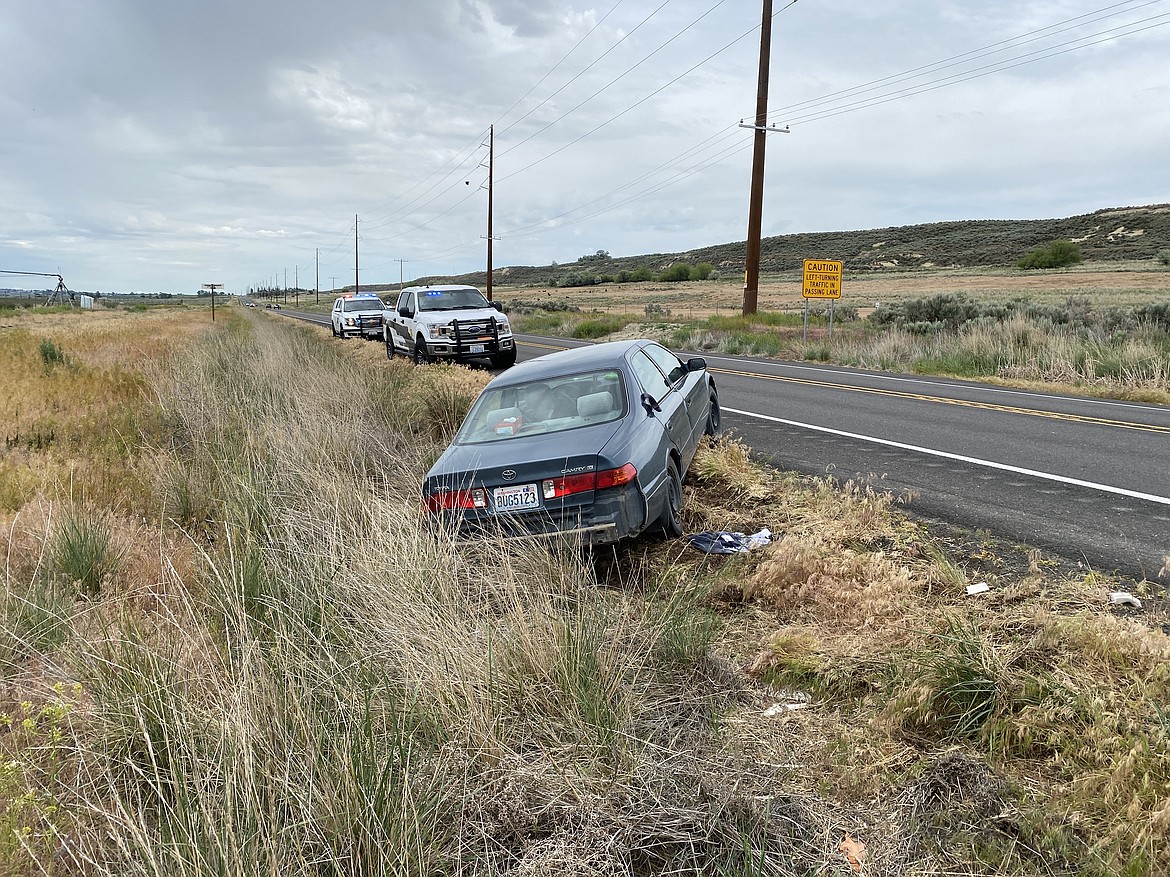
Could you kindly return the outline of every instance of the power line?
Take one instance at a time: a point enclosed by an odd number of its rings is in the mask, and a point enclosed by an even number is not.
[[[841,106],[831,106],[839,100],[828,101],[823,110],[812,106],[805,115],[791,116],[780,110],[769,112],[769,116],[783,118],[791,124],[806,123],[825,119],[959,84],[1062,55],[1075,51],[1170,24],[1170,14],[1162,14],[1061,43],[1001,61],[967,70],[963,72],[888,92]]]
[[[665,0],[633,28],[622,36],[617,42],[555,91],[506,128],[499,133],[503,134],[510,130],[526,118],[533,112],[559,94],[622,44],[654,17],[663,8],[669,4],[670,0]]]
[[[727,0],[720,0],[685,27],[601,88],[551,122],[501,153],[505,155],[513,151],[560,122],[604,92],[682,36],[725,3]],[[622,113],[628,112],[658,92],[656,91]],[[715,55],[712,55],[695,67],[700,66]],[[677,78],[669,83],[664,88],[677,81]],[[683,76],[695,68],[691,68]]]

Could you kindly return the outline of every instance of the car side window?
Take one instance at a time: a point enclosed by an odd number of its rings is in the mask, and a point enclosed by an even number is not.
[[[405,316],[410,312],[410,302],[411,294],[403,292],[400,296],[397,306],[397,309],[399,313]]]
[[[652,344],[642,349],[650,357],[663,373],[667,375],[667,379],[672,386],[687,374],[686,368],[676,356],[664,348],[656,344]]]
[[[638,351],[631,358],[631,363],[635,376],[645,392],[652,396],[656,401],[660,401],[671,389],[663,374],[651,359],[642,351]]]

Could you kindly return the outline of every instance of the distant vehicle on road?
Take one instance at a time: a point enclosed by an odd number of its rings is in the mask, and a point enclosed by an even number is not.
[[[388,359],[397,354],[411,357],[419,364],[440,360],[463,362],[475,359],[487,359],[497,368],[509,367],[516,362],[515,340],[508,320],[476,287],[456,285],[410,287],[402,291],[395,306],[386,308],[383,320],[383,338]]]
[[[380,338],[382,334],[384,302],[374,293],[351,293],[335,299],[331,314],[331,329],[334,337],[346,338],[352,336],[361,336],[369,339]]]
[[[255,302],[249,301],[247,301],[244,303],[246,307],[255,308],[256,306]]]
[[[588,544],[611,543],[656,527],[675,537],[681,535],[682,480],[703,435],[720,433],[720,409],[715,384],[702,357],[680,361],[673,353],[646,339],[573,348],[527,361],[494,378],[479,396],[451,444],[426,475],[423,486],[424,503],[431,514],[467,534],[506,535],[571,535]]]

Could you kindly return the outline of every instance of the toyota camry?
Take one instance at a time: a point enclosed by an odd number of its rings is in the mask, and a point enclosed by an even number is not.
[[[682,481],[702,436],[720,432],[720,410],[715,383],[702,358],[680,359],[657,343],[642,339],[577,347],[527,361],[494,378],[476,400],[454,439],[427,474],[423,487],[426,509],[466,533],[517,535],[571,534],[590,544],[614,542],[656,527],[673,536],[681,535]]]

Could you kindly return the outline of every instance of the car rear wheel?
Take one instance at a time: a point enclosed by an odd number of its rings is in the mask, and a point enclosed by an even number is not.
[[[709,413],[705,429],[705,434],[709,436],[716,437],[721,434],[721,411],[716,390],[712,387],[710,395],[710,404]]]
[[[338,331],[335,324],[331,322],[331,326],[330,326],[333,337],[338,337]]]
[[[416,365],[423,365],[429,363],[429,358],[427,354],[425,342],[420,338],[416,340],[413,352],[413,360]]]
[[[669,460],[667,467],[666,501],[658,522],[659,526],[668,537],[675,538],[684,535],[681,520],[682,490],[682,483],[675,461]]]
[[[383,329],[383,337],[387,359],[393,359],[395,354],[393,339],[391,334],[388,329]]]

